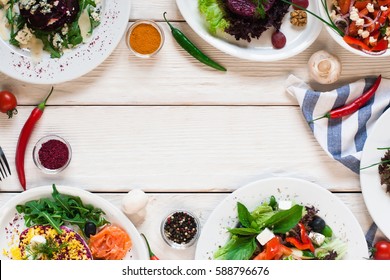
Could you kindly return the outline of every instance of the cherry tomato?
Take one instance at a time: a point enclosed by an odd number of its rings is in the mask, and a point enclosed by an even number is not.
[[[376,260],[390,260],[390,242],[386,241],[379,241],[374,245],[373,252],[373,258]]]
[[[15,96],[15,95],[8,91],[0,91],[0,112],[2,113],[6,113],[10,119],[15,114],[17,114],[17,110],[16,108],[17,104],[17,100]]]

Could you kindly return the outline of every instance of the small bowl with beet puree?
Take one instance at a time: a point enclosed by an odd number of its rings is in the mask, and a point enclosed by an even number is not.
[[[164,35],[163,31],[159,25],[155,22],[151,20],[137,20],[129,27],[126,36],[126,42],[128,47],[136,56],[144,58],[149,58],[155,55],[159,52],[162,47],[164,43]]]
[[[70,144],[65,140],[63,138],[56,135],[49,135],[42,138],[38,141],[34,147],[33,152],[33,159],[35,164],[39,169],[45,173],[50,174],[56,174],[64,170],[69,164],[71,159],[72,153]]]

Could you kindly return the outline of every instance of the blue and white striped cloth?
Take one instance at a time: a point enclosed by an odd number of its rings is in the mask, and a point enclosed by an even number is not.
[[[301,108],[303,115],[313,132],[315,137],[321,146],[331,157],[340,162],[354,172],[359,174],[361,154],[366,140],[376,121],[390,105],[390,80],[382,79],[381,83],[374,97],[364,106],[356,112],[348,116],[337,119],[329,119],[325,118],[309,123],[312,120],[325,114],[331,110],[349,103],[357,98],[374,83],[375,77],[359,80],[328,92],[320,92],[312,90],[306,83],[291,74],[287,80],[286,87],[287,91],[296,98]]]

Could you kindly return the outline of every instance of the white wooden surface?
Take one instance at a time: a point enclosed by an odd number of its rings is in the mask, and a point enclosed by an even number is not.
[[[246,61],[229,56],[208,45],[193,32],[180,15],[174,0],[132,0],[132,10],[129,24],[138,19],[156,19],[164,29],[166,37],[164,48],[156,57],[146,60],[135,57],[127,50],[124,40],[104,63],[88,74],[74,81],[57,85],[43,116],[32,136],[26,155],[26,173],[29,188],[54,183],[82,188],[100,194],[119,207],[123,193],[137,187],[151,193],[151,201],[148,207],[148,218],[137,228],[148,236],[157,254],[164,259],[193,259],[194,248],[184,251],[169,250],[160,237],[158,228],[163,214],[172,207],[182,206],[195,211],[204,222],[213,209],[229,192],[258,179],[274,176],[298,177],[314,182],[336,193],[353,212],[365,231],[372,222],[360,192],[359,177],[328,156],[315,140],[303,119],[296,101],[285,92],[284,83],[289,74],[293,74],[307,82],[316,90],[330,89],[365,76],[381,74],[385,79],[390,77],[390,59],[361,58],[346,51],[337,45],[324,30],[314,44],[297,56],[282,61],[266,63]],[[14,175],[0,183],[0,205],[20,192],[14,164],[15,149],[20,130],[31,111],[46,95],[51,87],[21,83],[0,73],[0,88],[12,90],[17,95],[19,114],[12,119],[0,114],[0,143],[9,160]],[[34,143],[41,137],[53,133],[63,136],[71,143],[73,151],[72,162],[65,172],[54,176],[44,175],[34,166],[31,155]],[[340,57],[343,64],[342,78],[335,85],[321,86],[310,80],[306,63],[313,52],[324,49]],[[201,64],[191,57],[176,44],[162,18],[163,11],[168,11],[168,18],[207,54],[228,68],[228,73],[217,72]]]

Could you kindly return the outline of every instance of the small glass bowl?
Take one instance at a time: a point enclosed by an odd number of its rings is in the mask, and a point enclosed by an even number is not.
[[[182,210],[181,209],[170,212],[161,223],[161,234],[165,242],[171,247],[177,249],[185,249],[191,247],[197,240],[200,234],[200,222],[198,218],[192,213],[186,210]],[[170,238],[169,239],[169,234],[167,228],[166,230],[166,226],[172,218],[172,217],[177,218],[178,214],[180,217],[180,215],[191,219],[194,224],[196,231],[191,239],[187,241],[180,242],[176,242]],[[187,225],[181,225],[179,229],[179,231],[184,229]],[[187,229],[188,231],[188,226]]]
[[[165,39],[164,33],[161,27],[155,22],[151,20],[136,20],[128,29],[126,35],[126,43],[128,48],[137,56],[143,58],[149,58],[157,54],[163,46]],[[149,25],[155,28],[159,34],[161,39],[160,44],[153,52],[149,53],[141,53],[137,51],[131,46],[130,39],[131,35],[136,27],[137,27],[143,24]]]
[[[66,140],[59,136],[55,135],[48,135],[46,136],[41,138],[35,145],[33,149],[33,159],[36,166],[42,171],[47,174],[57,174],[64,170],[69,164],[71,160],[72,154],[71,146],[70,145]],[[41,149],[43,144],[44,144],[51,140],[56,140],[61,142],[65,144],[65,145],[68,150],[68,158],[66,162],[58,168],[54,169],[52,169],[45,167],[43,163],[41,161],[39,156],[39,152]]]

